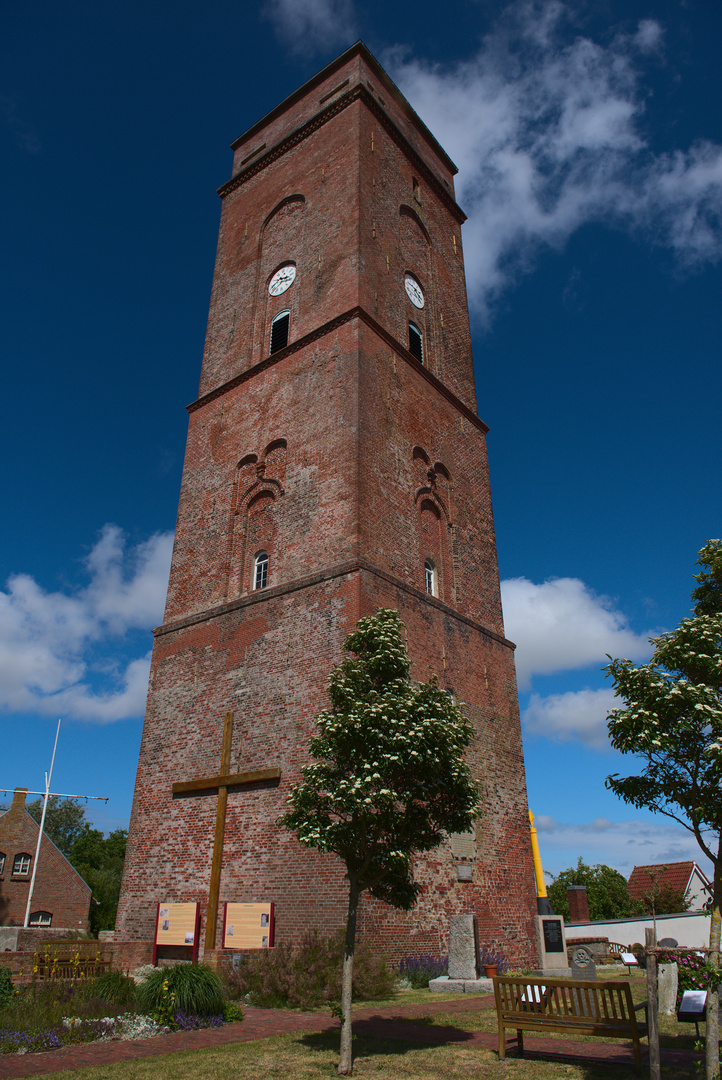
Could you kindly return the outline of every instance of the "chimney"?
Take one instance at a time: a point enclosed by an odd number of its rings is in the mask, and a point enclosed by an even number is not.
[[[570,913],[570,923],[590,922],[586,886],[572,885],[567,887],[567,891]]]
[[[19,788],[14,788],[13,798],[10,810],[16,812],[22,812],[25,807],[25,799],[29,789]]]

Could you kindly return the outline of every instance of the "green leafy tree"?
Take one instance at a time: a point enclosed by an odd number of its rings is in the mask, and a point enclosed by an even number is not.
[[[342,981],[340,1075],[352,1074],[351,996],[358,904],[364,892],[397,908],[411,910],[421,889],[412,876],[412,854],[437,848],[446,833],[468,831],[479,812],[478,791],[462,755],[473,737],[473,727],[434,677],[426,684],[413,683],[403,634],[405,628],[397,611],[379,609],[375,615],[362,619],[343,645],[349,655],[332,672],[329,683],[331,710],[316,717],[317,733],[309,745],[315,761],[302,770],[303,779],[289,794],[290,809],[280,821],[305,845],[336,855],[345,863],[349,894]]]
[[[120,828],[105,837],[101,831],[92,827],[85,817],[85,806],[77,800],[50,796],[43,831],[55,844],[92,890],[89,918],[90,931],[97,935],[98,931],[114,928],[128,833]],[[42,799],[27,803],[27,811],[39,825],[42,813]]]
[[[548,897],[555,912],[569,921],[570,915],[567,888],[572,885],[586,886],[590,920],[596,921],[629,917],[638,913],[638,907],[629,895],[626,878],[616,870],[604,864],[588,865],[579,857],[577,865],[552,876],[552,883],[548,889]]]
[[[613,660],[605,670],[613,677],[616,693],[626,704],[610,713],[608,726],[612,746],[624,754],[630,753],[645,763],[640,775],[623,778],[617,774],[607,777],[606,785],[627,803],[669,816],[693,833],[701,850],[708,856],[714,867],[711,907],[710,963],[718,969],[720,956],[720,906],[722,902],[722,540],[710,540],[700,552],[697,564],[703,569],[696,576],[694,616],[682,621],[677,629],[652,641],[655,651],[649,664],[637,666],[627,659]],[[709,992],[707,1013],[706,1079],[711,1080],[719,1074],[718,989]]]
[[[73,845],[86,824],[85,813],[85,806],[76,799],[63,799],[59,796],[49,796],[44,826],[44,832],[67,858]],[[43,800],[36,799],[26,805],[27,812],[39,825],[41,820],[43,805]]]
[[[127,839],[127,830],[115,829],[106,838],[100,830],[92,828],[86,823],[82,831],[73,843],[68,857],[70,862],[91,888],[92,898],[90,909],[90,931],[96,935],[101,930],[112,929],[115,924]]]

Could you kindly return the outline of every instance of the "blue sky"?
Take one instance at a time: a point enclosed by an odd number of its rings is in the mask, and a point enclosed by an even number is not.
[[[90,803],[89,816],[105,829],[128,823],[153,627],[161,621],[186,432],[185,405],[196,396],[219,217],[218,186],[230,176],[230,142],[358,37],[369,45],[459,166],[457,198],[469,216],[464,232],[480,415],[487,422],[498,547],[508,635],[517,642],[529,793],[546,868],[555,872],[582,857],[629,872],[633,864],[696,857],[695,843],[673,823],[628,809],[604,790],[604,776],[632,765],[606,749],[605,720],[611,692],[600,670],[607,653],[646,659],[648,634],[671,628],[688,613],[696,551],[720,530],[721,456],[719,430],[722,255],[722,74],[718,60],[722,9],[708,0],[503,3],[463,0],[407,6],[345,0],[267,0],[263,3],[51,4],[6,7],[0,32],[1,346],[5,392],[0,550],[0,712],[3,748],[0,784],[39,787],[49,762],[57,716],[63,716],[54,790],[110,796],[107,806]]]

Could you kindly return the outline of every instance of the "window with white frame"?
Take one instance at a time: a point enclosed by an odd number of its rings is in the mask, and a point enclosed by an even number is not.
[[[29,853],[20,853],[15,856],[13,864],[12,874],[16,876],[28,876],[30,871],[31,857]]]
[[[259,551],[254,558],[254,565],[253,586],[254,590],[260,589],[266,587],[268,578],[269,556],[266,551]]]
[[[436,569],[434,564],[431,560],[427,559],[424,564],[425,578],[425,589],[426,593],[433,596],[437,596],[437,584]]]
[[[28,922],[29,926],[44,927],[50,927],[52,923],[52,913],[45,911],[37,911],[30,914]]]
[[[5,862],[5,853],[0,852],[0,877],[3,875]]]

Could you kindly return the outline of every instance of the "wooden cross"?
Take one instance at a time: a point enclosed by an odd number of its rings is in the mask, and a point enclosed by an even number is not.
[[[172,786],[172,796],[188,795],[217,794],[217,806],[206,923],[205,946],[206,951],[215,948],[218,903],[220,886],[228,789],[244,786],[260,782],[280,779],[281,771],[278,767],[260,769],[237,773],[230,773],[234,712],[227,712],[225,716],[221,756],[220,775],[204,777],[195,780],[174,782]]]

